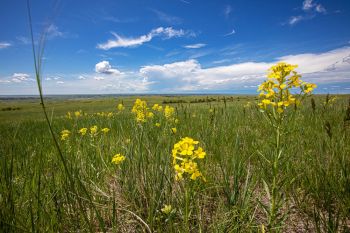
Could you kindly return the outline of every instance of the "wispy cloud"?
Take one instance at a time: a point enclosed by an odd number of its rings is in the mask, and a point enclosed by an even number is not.
[[[112,35],[114,35],[115,39],[108,40],[106,43],[102,43],[97,45],[97,48],[105,50],[108,50],[112,48],[121,47],[136,47],[141,45],[152,40],[154,37],[159,36],[164,37],[162,38],[169,39],[175,37],[179,37],[183,36],[188,33],[186,32],[182,29],[178,30],[171,28],[173,27],[162,28],[164,27],[159,27],[157,28],[152,30],[148,34],[133,38],[131,37],[124,37],[112,32]]]
[[[21,43],[26,45],[31,43],[30,39],[26,37],[22,36],[17,36],[16,39]]]
[[[51,24],[47,29],[47,34],[48,38],[63,37],[64,35],[64,33],[60,31],[59,30],[57,26],[53,24]]]
[[[215,64],[219,64],[226,63],[232,61],[229,59],[223,59],[219,60],[216,60],[211,63]]]
[[[232,31],[224,35],[225,36],[229,36],[235,34],[236,32],[233,28]]]
[[[314,18],[317,14],[321,13],[325,13],[327,12],[324,6],[319,3],[317,3],[312,0],[304,0],[301,8],[303,11],[303,13],[299,15],[293,16],[290,17],[287,23],[292,26],[302,21],[307,20]]]
[[[196,44],[192,44],[183,46],[184,48],[191,49],[197,49],[202,48],[206,46],[206,44],[202,43],[198,43]]]
[[[0,49],[4,49],[9,47],[13,45],[12,44],[8,42],[0,42]]]
[[[289,25],[293,25],[299,22],[304,19],[304,17],[300,15],[298,16],[294,16],[290,17],[289,22],[288,20]]]
[[[185,0],[179,0],[182,2],[188,4],[190,4],[190,2]]]
[[[223,11],[225,18],[229,18],[230,15],[232,11],[232,7],[230,5],[226,5],[224,8],[224,11]]]
[[[103,17],[103,20],[112,22],[117,23],[130,23],[138,21],[138,19],[136,18],[125,18],[123,19],[112,16],[105,16],[107,17]]]
[[[95,66],[95,71],[98,73],[108,74],[119,75],[123,73],[118,70],[113,68],[112,67],[109,63],[108,61],[102,61],[98,63]]]
[[[159,10],[155,9],[151,9],[151,11],[152,11],[157,15],[158,19],[162,21],[171,25],[174,25],[181,24],[183,20],[181,18],[167,14]]]

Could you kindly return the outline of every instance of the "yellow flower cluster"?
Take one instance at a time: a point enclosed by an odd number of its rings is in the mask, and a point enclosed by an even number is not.
[[[98,127],[99,126],[95,125],[89,128],[91,137],[92,136],[96,136],[98,133]],[[88,128],[84,128],[86,127],[82,128],[77,132],[83,136],[87,134],[88,130]],[[106,134],[111,130],[108,128],[102,128],[101,131],[102,132],[105,134]]]
[[[166,105],[164,109],[164,114],[165,118],[169,120],[174,118],[175,109],[174,108],[167,105]]]
[[[123,104],[121,103],[120,102],[117,106],[118,111],[123,111],[125,108]]]
[[[62,141],[66,140],[69,136],[71,132],[70,131],[65,129],[66,130],[62,130],[61,133],[61,139]]]
[[[98,129],[97,125],[93,125],[95,126],[90,127],[90,135],[93,136],[97,135],[98,131]]]
[[[125,159],[125,156],[124,156],[119,153],[115,155],[114,156],[112,159],[112,163],[116,164],[117,165],[121,164]]]
[[[299,104],[299,100],[293,95],[292,95],[290,90],[293,88],[298,88],[301,90],[301,94],[306,94],[311,93],[316,86],[317,85],[309,83],[303,82],[300,78],[301,76],[294,70],[297,66],[281,62],[276,65],[271,67],[267,77],[269,78],[261,84],[258,89],[261,100],[257,105],[262,109],[266,109],[270,106],[279,113],[283,113],[288,106],[292,104]]]
[[[162,106],[158,104],[154,104],[152,108],[154,111],[162,112],[163,108]]]
[[[86,128],[81,128],[79,131],[79,132],[82,136],[86,135],[88,129]]]
[[[202,159],[206,156],[206,152],[204,152],[203,148],[198,146],[199,142],[194,140],[189,137],[184,137],[179,142],[174,145],[172,152],[173,164],[176,174],[175,176],[176,180],[182,180],[185,172],[190,176],[190,179],[195,180],[199,177],[201,177],[205,180],[202,174],[199,170],[196,160],[198,159]]]
[[[136,116],[136,121],[142,123],[146,122],[148,117],[152,118],[154,115],[153,113],[148,111],[149,109],[147,106],[147,105],[146,101],[142,101],[141,99],[136,99],[136,100],[133,106],[132,111]]]
[[[166,203],[162,209],[161,207],[161,211],[165,214],[168,215],[172,210],[172,206],[170,205],[166,205]]]
[[[73,112],[73,114],[71,112],[67,112],[66,114],[66,118],[71,119],[72,119],[72,116],[74,113],[75,118],[79,118],[83,116],[84,115],[86,115],[86,113],[83,113],[82,110],[77,111]]]
[[[113,112],[100,112],[96,113],[97,116],[102,117],[106,117],[110,118],[113,117]]]

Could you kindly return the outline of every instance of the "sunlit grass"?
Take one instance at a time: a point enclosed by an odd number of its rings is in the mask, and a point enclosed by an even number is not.
[[[60,140],[62,130],[70,130],[69,136],[59,142],[74,180],[79,179],[85,186],[101,216],[108,231],[130,232],[134,231],[181,232],[187,231],[218,232],[238,232],[261,231],[261,225],[267,222],[259,201],[264,202],[265,191],[262,185],[262,179],[267,180],[271,177],[270,166],[259,153],[268,154],[271,150],[273,130],[264,119],[254,103],[254,97],[247,99],[236,99],[225,104],[223,100],[209,103],[184,103],[172,104],[177,122],[167,120],[163,113],[152,109],[154,102],[163,105],[164,96],[144,98],[155,116],[139,124],[131,110],[135,97],[91,101],[88,106],[83,104],[85,100],[65,102],[65,107],[58,111],[48,106],[54,131]],[[311,100],[307,99],[295,115],[295,119],[287,123],[286,135],[282,140],[284,161],[279,168],[279,178],[286,183],[281,191],[287,196],[287,208],[280,210],[287,216],[283,226],[283,230],[296,230],[329,232],[344,231],[349,228],[350,189],[349,124],[345,120],[349,96],[338,96],[334,102],[325,107],[326,96],[314,96],[315,112],[311,110]],[[83,208],[95,232],[102,228],[83,191],[77,186],[76,195],[72,191],[61,163],[55,152],[46,124],[39,118],[30,120],[21,112],[12,111],[17,117],[9,119],[6,111],[0,114],[8,119],[0,124],[1,146],[1,228],[13,232],[28,229],[43,231],[84,231],[89,229],[78,206],[78,198],[83,204]],[[190,199],[185,197],[184,182],[175,180],[172,153],[173,145],[186,136],[197,139],[206,153],[205,159],[200,161],[200,170],[206,181],[199,179],[190,181],[192,193]],[[72,120],[65,117],[68,111],[74,112],[81,109],[83,114],[77,117],[73,113]],[[111,161],[118,153],[126,158],[117,165]],[[113,116],[97,115],[96,112],[112,112]],[[122,101],[125,107],[122,112],[116,108]],[[91,134],[91,127],[97,125],[97,134]],[[85,136],[78,132],[83,128],[88,128]],[[184,100],[199,97],[175,97]],[[170,205],[172,210],[163,211],[165,207]],[[103,128],[111,129],[106,133],[101,132]],[[18,102],[25,109],[26,103]],[[178,132],[171,132],[175,126]]]

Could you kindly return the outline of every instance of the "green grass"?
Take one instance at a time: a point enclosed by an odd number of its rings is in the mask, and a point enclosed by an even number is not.
[[[254,104],[255,96],[236,96],[223,102],[223,96],[215,96],[217,101],[206,103],[189,103],[196,99],[206,99],[206,96],[143,96],[150,107],[155,103],[183,100],[187,103],[169,104],[175,108],[179,123],[169,122],[160,115],[141,125],[137,123],[131,109],[136,97],[82,99],[50,99],[46,105],[54,131],[59,139],[61,130],[67,129],[73,132],[68,139],[59,142],[73,182],[65,170],[53,143],[38,100],[19,100],[1,101],[1,109],[12,109],[0,112],[0,136],[1,140],[0,155],[1,180],[0,191],[0,229],[5,232],[35,231],[46,232],[106,231],[113,232],[177,232],[261,232],[262,224],[266,225],[266,218],[261,203],[268,202],[261,179],[268,180],[271,176],[270,166],[262,154],[269,158],[274,144],[273,130]],[[350,232],[350,122],[344,122],[349,99],[349,95],[342,95],[331,105],[323,107],[326,96],[315,96],[316,110],[312,110],[310,98],[306,99],[302,105],[286,123],[282,138],[283,158],[280,165],[280,177],[285,183],[281,192],[285,201],[282,211],[286,216],[281,232]],[[199,141],[208,155],[200,163],[200,169],[208,182],[198,180],[190,182],[192,193],[189,205],[189,219],[187,225],[185,219],[185,182],[175,180],[171,151],[174,144],[186,135]],[[76,132],[83,127],[89,128],[94,125],[111,128],[110,133],[93,137],[87,135],[81,136]],[[118,153],[125,155],[126,159],[119,167],[111,163],[112,156]],[[87,114],[79,118],[67,119],[65,113],[81,110]],[[172,204],[173,210],[168,216],[160,211],[165,204]],[[122,101],[127,108],[119,114],[115,106]],[[114,112],[112,117],[96,116],[96,112]],[[171,131],[172,126],[178,128],[175,136]],[[249,101],[253,104],[249,107],[243,107]],[[161,122],[161,127],[156,127],[155,122]],[[94,208],[98,210],[100,221]]]

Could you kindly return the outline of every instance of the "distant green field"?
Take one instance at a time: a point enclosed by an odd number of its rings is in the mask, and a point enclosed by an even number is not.
[[[270,200],[265,182],[272,182],[272,153],[274,146],[274,130],[256,106],[256,96],[201,95],[197,96],[143,96],[139,98],[147,101],[149,115],[144,122],[137,122],[132,109],[137,96],[119,97],[48,100],[46,107],[62,156],[58,151],[51,136],[38,99],[0,101],[0,170],[0,231],[7,232],[35,231],[42,232],[100,232],[104,230],[110,232],[264,232],[268,221],[264,207]],[[349,95],[338,95],[334,101],[327,103],[325,94],[307,97],[300,106],[291,107],[283,126],[278,177],[280,188],[276,194],[281,205],[279,213],[281,225],[270,232],[350,232],[350,117]],[[206,154],[204,158],[196,160],[202,176],[192,181],[188,176],[183,180],[176,180],[172,154],[175,144],[186,136],[198,141],[194,148],[202,147]],[[118,164],[111,163],[115,154],[125,155],[125,160]],[[166,105],[175,109],[169,118],[163,113]],[[151,108],[157,103],[163,106],[162,112]],[[122,112],[116,108],[122,102],[125,108]],[[85,136],[79,131],[87,127]],[[93,133],[92,126],[97,126],[97,132]],[[71,112],[71,119],[67,118],[67,112]],[[109,132],[103,132],[102,128],[109,128]],[[65,138],[63,130],[69,130]]]

